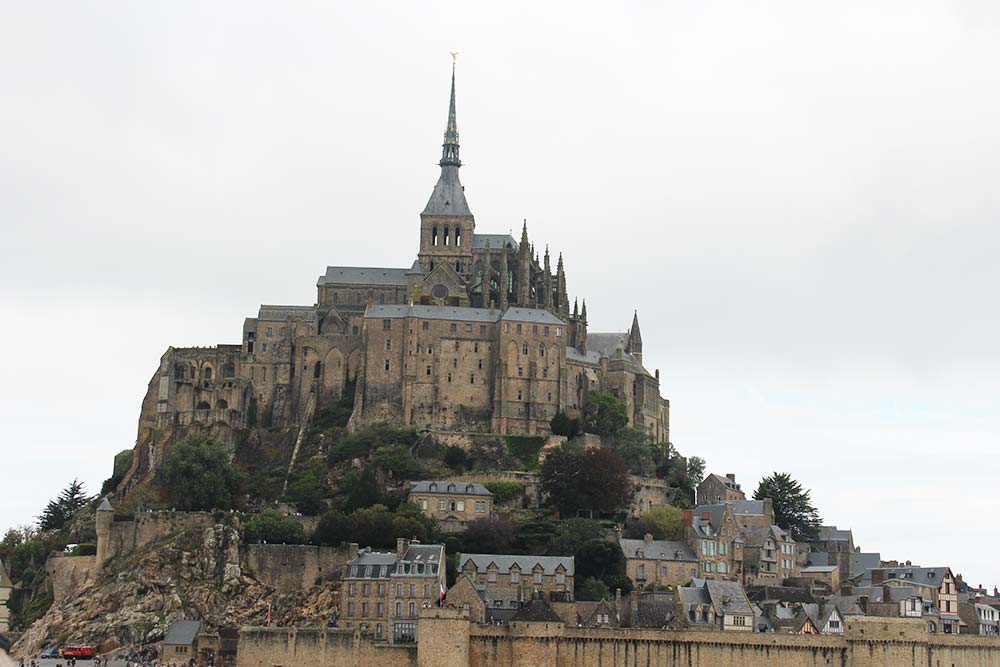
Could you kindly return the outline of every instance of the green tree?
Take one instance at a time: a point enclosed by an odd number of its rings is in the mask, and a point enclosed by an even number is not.
[[[459,471],[464,471],[469,465],[469,458],[464,448],[454,445],[446,447],[443,457],[443,462],[451,469]]]
[[[412,480],[420,477],[423,471],[422,467],[411,455],[408,447],[402,444],[396,443],[383,445],[374,451],[371,457],[371,461],[379,470],[397,480]]]
[[[39,528],[44,531],[60,530],[68,524],[75,513],[85,505],[90,499],[85,493],[83,484],[75,478],[60,494],[55,500],[49,502],[39,518]]]
[[[646,533],[651,533],[656,540],[672,540],[676,538],[681,528],[683,521],[683,510],[673,506],[658,506],[649,509],[645,514],[627,524],[624,533],[625,537],[632,539],[642,539]]]
[[[370,546],[374,548],[383,548],[394,547],[396,536],[393,525],[394,515],[384,505],[376,505],[371,507],[357,510],[350,515],[351,540],[361,545]]]
[[[133,449],[127,449],[120,452],[114,457],[113,470],[112,476],[103,482],[101,490],[102,495],[110,493],[115,491],[118,485],[128,471],[133,461],[134,453]]]
[[[595,539],[584,543],[575,554],[575,567],[576,575],[580,577],[593,577],[602,579],[606,576],[624,574],[625,570],[625,560],[623,552],[617,542],[612,542],[602,539]]]
[[[628,424],[628,416],[625,404],[613,395],[609,393],[597,391],[590,391],[587,396],[584,408],[583,425],[585,431],[607,437],[614,435]]]
[[[550,450],[541,468],[541,490],[548,498],[548,502],[559,510],[560,514],[566,517],[573,516],[582,511],[612,512],[628,505],[631,499],[633,490],[624,461],[614,452],[605,448],[584,449],[574,443],[568,442]]]
[[[613,448],[626,463],[631,474],[643,476],[651,476],[654,472],[656,467],[653,457],[653,449],[649,443],[649,438],[646,432],[640,429],[632,428],[623,428],[613,436]]]
[[[303,525],[291,517],[282,514],[274,510],[267,510],[251,517],[244,526],[244,536],[247,543],[292,544],[301,544],[305,542]]]
[[[545,552],[554,556],[575,556],[586,543],[595,540],[605,540],[608,531],[598,521],[585,518],[571,518],[558,523]]]
[[[598,578],[590,577],[578,579],[575,587],[574,596],[577,601],[599,601],[608,597],[609,593],[607,586]]]
[[[580,423],[578,419],[572,419],[564,412],[560,411],[554,416],[550,422],[550,428],[553,434],[567,437],[571,439],[580,434]]]
[[[357,509],[373,506],[382,502],[382,495],[380,487],[371,468],[367,467],[359,471],[353,470],[348,472],[340,486],[341,498],[341,504],[346,512],[351,512]]]
[[[327,467],[322,460],[313,459],[296,467],[289,479],[286,495],[286,500],[293,502],[301,513],[308,516],[320,514],[325,507],[323,500],[327,495],[327,487],[326,483]]]
[[[10,570],[9,575],[13,581],[20,581],[33,578],[34,571],[44,565],[47,551],[44,543],[37,538],[19,543],[13,548],[10,560]],[[32,577],[24,577],[28,571],[32,572]]]
[[[180,509],[189,511],[233,508],[238,497],[240,486],[240,474],[230,463],[226,450],[198,434],[178,442],[171,448],[158,472],[159,482],[166,490],[174,506]]]
[[[697,486],[703,481],[705,471],[706,463],[704,459],[696,456],[692,456],[687,459],[687,475],[688,481],[692,488]]]
[[[525,487],[524,483],[511,481],[494,481],[490,482],[484,482],[483,486],[493,494],[495,505],[503,505],[512,501],[522,496],[524,492]]]
[[[336,546],[351,540],[351,522],[348,516],[338,510],[331,510],[322,515],[312,538],[317,545]]]
[[[793,537],[798,541],[814,541],[818,538],[821,519],[815,507],[811,505],[810,491],[803,489],[801,485],[788,474],[775,472],[771,476],[763,478],[753,496],[758,501],[769,497],[772,501],[776,524],[792,532]]]
[[[481,518],[469,522],[461,536],[463,551],[477,553],[509,553],[515,542],[518,527],[510,520],[505,518]]]

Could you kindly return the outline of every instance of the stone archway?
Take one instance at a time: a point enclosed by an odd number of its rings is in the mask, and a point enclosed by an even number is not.
[[[339,399],[343,390],[346,368],[343,355],[339,349],[333,348],[326,355],[323,362],[322,389],[322,395],[326,398]]]

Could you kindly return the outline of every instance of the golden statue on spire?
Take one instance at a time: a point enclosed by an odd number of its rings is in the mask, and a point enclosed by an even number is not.
[[[453,63],[454,63],[458,60],[457,59],[458,52],[450,52],[451,55],[453,59]]]

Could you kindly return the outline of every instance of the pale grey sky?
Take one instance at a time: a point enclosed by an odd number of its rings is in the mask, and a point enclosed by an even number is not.
[[[711,472],[734,472],[749,491],[772,470],[786,471],[805,483],[827,522],[852,528],[862,548],[927,565],[948,565],[974,583],[1000,584],[992,489],[1000,471],[1000,315],[997,304],[1000,196],[1000,10],[993,2],[792,2],[225,3],[0,2],[0,308],[5,315],[0,332],[0,410],[3,483],[0,528],[29,521],[75,475],[97,491],[115,452],[133,445],[140,399],[165,347],[239,341],[242,319],[263,303],[312,304],[316,277],[330,264],[409,266],[416,251],[419,214],[436,180],[452,50],[458,55],[458,116],[467,196],[481,232],[515,231],[526,217],[533,242],[564,252],[571,295],[587,299],[592,330],[623,329],[638,307],[649,368],[660,367],[664,393],[672,402],[672,439],[682,452],[707,458]]]

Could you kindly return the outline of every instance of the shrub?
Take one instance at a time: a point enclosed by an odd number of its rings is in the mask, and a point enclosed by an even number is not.
[[[538,470],[539,465],[538,462],[539,453],[545,442],[545,438],[533,436],[505,436],[504,441],[509,452],[520,461],[525,470]]]
[[[510,481],[492,481],[482,484],[494,495],[494,504],[503,505],[519,497],[523,494],[525,486],[523,483]]]
[[[443,457],[443,463],[454,470],[463,471],[469,466],[469,458],[467,452],[462,447],[451,445],[446,448]]]
[[[96,555],[97,551],[97,547],[96,544],[90,543],[82,543],[77,545],[70,551],[70,556],[89,556]]]
[[[550,422],[550,426],[551,430],[554,435],[565,436],[571,439],[579,435],[581,426],[578,419],[571,419],[565,412],[558,412]]]
[[[272,510],[267,510],[250,518],[246,523],[244,529],[245,541],[249,543],[294,544],[301,544],[305,542],[303,525],[293,518]]]
[[[599,601],[608,597],[608,587],[599,579],[591,577],[586,578],[578,579],[575,588],[575,599],[579,601]]]
[[[158,478],[176,508],[183,510],[231,509],[234,505],[240,488],[240,474],[231,464],[227,453],[223,448],[199,436],[194,436],[176,443],[171,449],[158,472]]]

